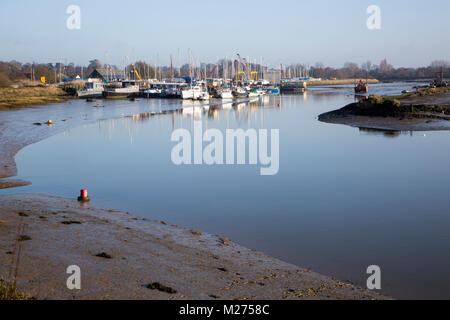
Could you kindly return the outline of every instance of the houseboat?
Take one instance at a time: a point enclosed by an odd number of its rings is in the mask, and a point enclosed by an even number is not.
[[[104,88],[104,84],[100,80],[94,79],[89,79],[85,84],[84,88],[81,90],[77,91],[77,96],[80,98],[86,98],[84,99],[93,98],[101,98],[103,95]]]
[[[112,83],[106,86],[103,92],[103,97],[106,98],[117,98],[115,99],[124,98],[134,98],[139,96],[140,94],[140,89],[139,85],[131,81],[124,81],[120,82]]]
[[[281,93],[294,94],[302,93],[306,91],[307,85],[305,81],[296,79],[284,79],[281,81],[281,85],[280,89]]]

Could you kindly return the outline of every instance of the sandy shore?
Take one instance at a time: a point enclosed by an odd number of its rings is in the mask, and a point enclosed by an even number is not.
[[[16,273],[19,289],[39,299],[383,299],[383,296],[278,260],[235,244],[221,236],[214,236],[159,221],[152,221],[125,213],[83,205],[76,201],[43,195],[0,195],[0,277],[11,281]],[[14,111],[1,111],[0,136],[0,177],[11,177],[17,174],[14,159],[15,154],[25,146],[84,123],[108,118],[121,117],[139,112],[128,102],[118,102],[117,109],[113,106],[99,110],[84,102],[74,102],[72,106],[57,105]],[[71,265],[79,265],[82,273],[82,291],[69,291],[66,286],[66,268]],[[8,179],[2,181],[3,186],[27,183]],[[53,126],[33,124],[53,118]]]

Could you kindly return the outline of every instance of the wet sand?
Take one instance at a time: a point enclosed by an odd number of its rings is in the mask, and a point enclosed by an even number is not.
[[[17,277],[19,289],[39,299],[243,299],[382,299],[380,295],[283,262],[235,244],[220,236],[214,236],[159,221],[153,221],[125,213],[82,205],[76,201],[48,196],[47,195],[0,195],[0,275],[6,277],[16,266],[11,262],[17,253],[16,244],[21,246]],[[82,290],[69,291],[66,286],[66,267],[77,264],[81,269]],[[156,282],[171,290],[162,291],[145,287]],[[16,242],[21,237],[28,240]]]
[[[281,261],[238,245],[221,236],[215,236],[158,221],[153,221],[122,212],[98,208],[72,200],[43,195],[0,195],[0,277],[11,281],[17,272],[17,282],[19,289],[38,299],[385,299],[380,295]],[[0,177],[10,177],[17,174],[14,159],[15,154],[23,147],[75,126],[101,119],[126,116],[137,111],[121,108],[98,111],[90,105],[76,104],[72,105],[46,106],[33,109],[2,112],[0,127]],[[79,265],[82,275],[82,291],[68,291],[66,268],[71,265]],[[52,118],[54,125],[34,125]],[[3,185],[25,182],[13,182],[3,179]]]

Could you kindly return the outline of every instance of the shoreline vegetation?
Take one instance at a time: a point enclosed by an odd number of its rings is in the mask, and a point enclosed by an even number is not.
[[[15,283],[13,282],[10,283],[0,278],[0,301],[3,300],[31,300],[32,298],[26,294],[19,291],[18,290]]]
[[[63,89],[53,86],[26,86],[28,87],[12,88],[0,88],[0,110],[13,110],[22,107],[42,105],[53,103],[59,103],[71,98]]]
[[[376,95],[372,95],[367,98],[363,98],[359,101],[348,105],[340,109],[329,112],[319,115],[318,120],[327,123],[343,124],[358,127],[377,129],[409,131],[442,130],[450,130],[450,88],[446,87],[440,88],[430,88],[411,93],[407,93],[396,96],[387,96],[383,97]]]

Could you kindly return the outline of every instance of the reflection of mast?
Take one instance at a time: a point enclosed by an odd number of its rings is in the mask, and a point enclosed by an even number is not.
[[[171,115],[172,130],[173,132],[174,128],[174,123],[175,119],[174,114],[173,112]]]

